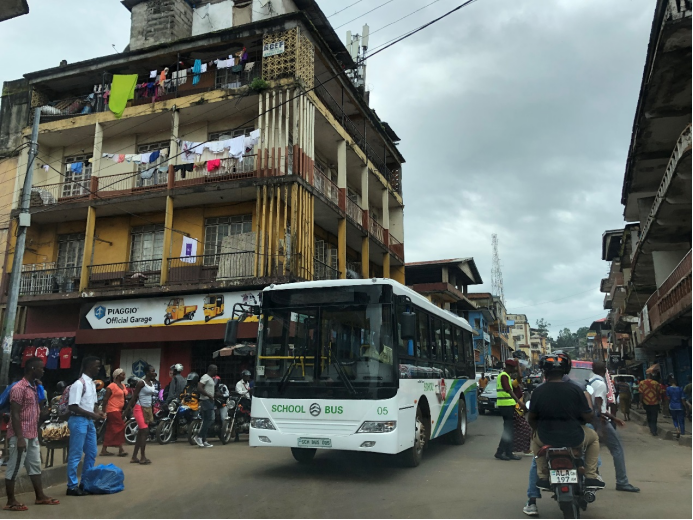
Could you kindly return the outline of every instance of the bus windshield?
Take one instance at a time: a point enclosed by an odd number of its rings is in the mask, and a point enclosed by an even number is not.
[[[335,398],[383,398],[383,388],[395,389],[397,384],[393,346],[393,309],[390,303],[381,303],[380,288],[367,287],[358,289],[365,292],[358,295],[354,288],[346,288],[346,294],[335,294],[338,290],[332,289],[328,293],[320,291],[307,298],[303,295],[280,294],[278,298],[271,298],[276,293],[268,292],[263,301],[262,329],[259,335],[258,368],[256,380],[256,395],[268,397]],[[294,291],[276,291],[285,293]]]

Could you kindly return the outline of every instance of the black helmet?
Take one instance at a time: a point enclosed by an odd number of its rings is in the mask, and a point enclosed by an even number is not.
[[[570,357],[565,353],[561,351],[551,353],[551,354],[542,355],[539,361],[539,366],[542,371],[562,371],[563,374],[567,374],[571,371],[572,365]]]
[[[58,393],[62,394],[66,387],[66,385],[65,381],[60,381],[56,383],[56,393]]]
[[[140,380],[141,379],[133,375],[127,379],[127,382],[128,386],[134,388]]]
[[[187,383],[196,384],[200,381],[200,376],[195,372],[190,372],[186,378]]]
[[[246,376],[250,377],[252,375],[250,371],[246,369],[247,370],[243,370],[241,374],[242,376]]]

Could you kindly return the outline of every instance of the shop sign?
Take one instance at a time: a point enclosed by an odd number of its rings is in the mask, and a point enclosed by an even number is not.
[[[144,361],[140,359],[136,361],[132,364],[132,374],[137,377],[142,378],[145,376],[145,371],[148,364]]]
[[[280,54],[284,53],[285,49],[285,41],[279,41],[277,42],[269,43],[263,45],[263,58]]]
[[[96,302],[86,315],[86,320],[92,329],[108,329],[161,326],[196,325],[208,323],[223,323],[231,317],[234,305],[238,303],[253,305],[260,305],[260,292],[225,292],[123,300]]]

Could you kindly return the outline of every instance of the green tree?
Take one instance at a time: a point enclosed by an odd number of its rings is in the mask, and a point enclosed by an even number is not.
[[[543,335],[548,335],[549,328],[551,327],[551,324],[547,322],[544,318],[541,318],[536,321],[536,327],[540,334]]]
[[[574,349],[578,346],[577,338],[576,334],[572,333],[569,328],[566,327],[560,331],[557,339],[555,343],[555,350],[565,350]]]

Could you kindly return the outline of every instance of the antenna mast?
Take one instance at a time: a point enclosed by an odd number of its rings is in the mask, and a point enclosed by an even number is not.
[[[497,234],[492,234],[492,248],[493,252],[492,257],[492,271],[491,275],[492,279],[492,295],[498,296],[503,305],[505,305],[503,285],[503,280],[498,251],[498,239]]]

